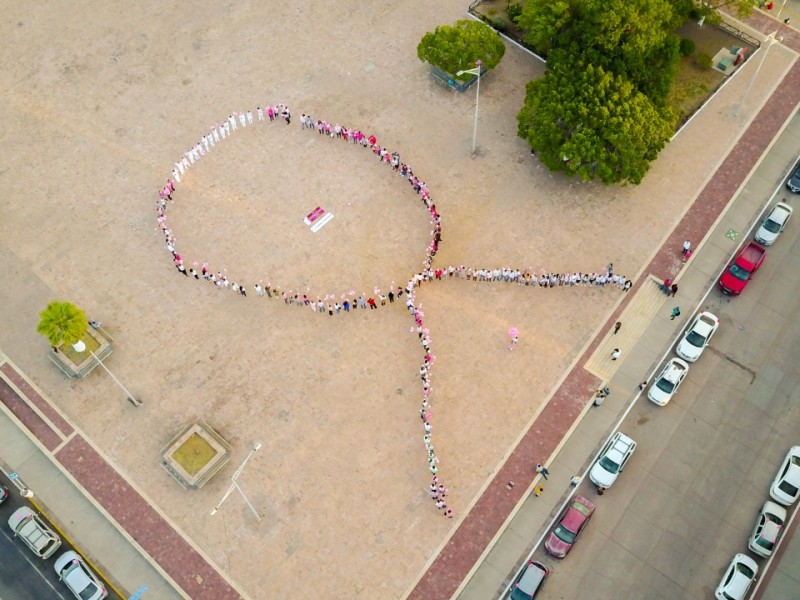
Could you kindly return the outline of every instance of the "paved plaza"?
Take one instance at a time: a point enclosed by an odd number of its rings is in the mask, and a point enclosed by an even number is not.
[[[417,294],[433,339],[433,433],[455,519],[443,519],[426,494],[429,478],[419,419],[421,350],[403,303],[331,317],[253,295],[252,284],[262,281],[315,296],[399,285],[421,266],[430,230],[428,215],[411,188],[367,151],[300,129],[301,112],[373,133],[426,181],[442,218],[443,241],[434,264],[597,272],[613,261],[616,272],[633,277],[676,265],[654,262],[671,233],[787,72],[796,78],[795,53],[782,46],[773,47],[740,111],[734,113],[750,80],[735,77],[665,150],[641,186],[609,188],[565,179],[541,167],[515,133],[526,81],[543,74],[543,65],[513,46],[481,86],[478,157],[470,157],[474,95],[456,95],[437,85],[416,58],[416,44],[426,31],[464,16],[465,5],[450,0],[373,6],[354,2],[264,8],[252,5],[188,7],[158,3],[63,8],[30,6],[2,21],[2,179],[0,265],[5,276],[0,349],[56,409],[46,448],[89,489],[97,478],[87,461],[107,462],[118,471],[103,478],[136,490],[144,504],[179,536],[167,572],[191,597],[303,597],[398,597],[410,592],[468,514],[571,368],[624,299],[618,288],[536,289],[455,280],[423,285]],[[283,101],[295,118],[239,131],[204,157],[182,180],[168,214],[185,259],[209,262],[249,288],[247,298],[177,275],[154,219],[155,200],[175,161],[213,125],[233,113]],[[73,301],[112,332],[116,346],[108,366],[145,404],[134,409],[109,378],[97,371],[83,381],[68,381],[47,361],[47,342],[35,332],[39,311],[53,298]],[[204,419],[233,444],[232,464],[200,491],[185,491],[159,467],[160,450],[187,422]],[[228,477],[256,440],[264,444],[238,481],[262,517],[258,523],[239,496],[232,496],[214,518],[207,514],[228,487]],[[301,220],[318,204],[336,216],[315,235]],[[582,411],[581,394],[589,393],[597,381],[576,377],[571,419]],[[534,427],[530,448],[549,448],[556,428]],[[766,141],[756,139],[740,163],[744,176]],[[520,343],[512,354],[505,349],[511,325],[520,328]]]

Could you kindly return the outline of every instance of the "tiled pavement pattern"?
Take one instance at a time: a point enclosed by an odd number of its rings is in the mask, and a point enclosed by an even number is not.
[[[645,326],[661,313],[667,314],[671,308],[666,305],[668,298],[661,290],[660,282],[657,278],[650,276],[637,289],[632,298],[627,298],[622,311],[618,319],[624,324],[617,334],[613,334],[613,330],[607,330],[606,334],[600,343],[596,345],[594,353],[585,364],[584,368],[603,382],[609,381],[622,363],[622,360],[612,361],[611,352],[616,348],[632,348],[639,333]]]
[[[586,350],[460,525],[410,593],[409,599],[449,598],[453,595],[528,489],[536,476],[534,464],[551,456],[590,402],[593,390],[602,382],[583,367],[607,336],[598,336]],[[796,62],[704,188],[607,323],[606,335],[643,285],[652,285],[650,274],[660,279],[667,277],[675,279],[683,266],[681,251],[683,239],[693,240],[696,251],[703,251],[699,243],[706,235],[800,102],[800,66]],[[796,50],[800,47],[800,35],[759,13],[754,16],[750,24],[766,33],[778,29],[784,44]],[[517,484],[511,489],[506,488],[510,480]]]
[[[0,400],[69,473],[111,517],[115,520],[183,591],[189,597],[195,599],[232,599],[242,597],[198,551],[185,540],[139,492],[127,483],[124,477],[67,422],[56,409],[35,390],[21,373],[8,361],[0,365]]]

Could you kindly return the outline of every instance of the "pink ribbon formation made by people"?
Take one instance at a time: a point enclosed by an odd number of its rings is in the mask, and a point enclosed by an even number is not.
[[[407,308],[416,323],[410,330],[417,335],[423,350],[423,361],[419,371],[422,384],[422,400],[419,412],[424,432],[422,437],[431,478],[429,492],[434,505],[448,518],[453,518],[453,511],[446,504],[447,489],[439,478],[439,460],[432,440],[431,375],[436,358],[431,351],[430,330],[425,327],[422,304],[416,302],[416,291],[423,283],[451,279],[465,279],[478,282],[506,282],[528,287],[605,286],[629,289],[632,284],[627,278],[614,274],[612,264],[600,272],[552,273],[541,269],[539,275],[532,269],[495,268],[491,269],[457,266],[433,269],[433,262],[442,239],[441,219],[426,184],[415,175],[411,167],[400,161],[399,152],[391,152],[379,144],[375,136],[303,114],[300,120],[301,128],[329,139],[372,150],[377,159],[409,184],[429,213],[432,228],[421,270],[412,275],[404,288],[392,284],[385,296],[377,285],[372,290],[375,297],[363,293],[357,297],[355,291],[326,294],[313,299],[306,293],[286,289],[271,283],[253,285],[256,296],[282,299],[285,304],[306,307],[321,314],[333,315],[386,306],[387,297],[391,306],[405,295]],[[175,236],[167,221],[167,212],[179,184],[201,158],[238,130],[263,124],[283,122],[289,126],[293,115],[284,103],[256,107],[256,111],[234,112],[220,123],[215,124],[175,163],[171,177],[160,191],[156,206],[157,220],[177,271],[184,276],[212,283],[219,289],[231,290],[242,297],[247,297],[246,286],[229,279],[225,270],[214,272],[208,262],[195,262],[187,269],[187,261],[178,253]],[[318,207],[306,217],[307,224],[320,223],[324,210]],[[510,328],[509,333],[516,344],[517,328]]]

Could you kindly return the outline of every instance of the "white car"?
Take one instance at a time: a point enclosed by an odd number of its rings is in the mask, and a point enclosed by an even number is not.
[[[589,476],[591,481],[599,487],[608,488],[613,484],[618,476],[623,470],[627,462],[635,450],[636,446],[636,442],[622,432],[616,432],[606,444],[597,461],[590,471]]]
[[[694,362],[698,359],[716,331],[719,325],[719,319],[713,314],[704,310],[696,316],[686,331],[683,337],[676,347],[676,353],[683,359],[689,362]]]
[[[769,557],[772,553],[782,532],[786,518],[786,510],[774,502],[766,501],[760,512],[752,533],[748,542],[748,548],[753,552],[763,557]]]
[[[671,399],[688,373],[689,365],[679,358],[672,358],[664,368],[648,392],[648,399],[659,406],[665,406]]]
[[[734,556],[720,583],[715,591],[715,597],[719,600],[743,600],[747,594],[750,586],[755,579],[758,571],[758,567],[754,560],[745,554],[739,553]]]
[[[797,500],[800,495],[800,446],[794,446],[788,452],[774,480],[770,489],[770,496],[779,503],[788,506],[792,505]]]
[[[78,600],[99,600],[107,596],[107,591],[97,576],[88,567],[81,557],[74,551],[70,550],[64,553],[56,559],[54,567],[59,579],[63,581]]]
[[[792,207],[784,203],[777,203],[762,223],[755,235],[755,241],[765,246],[772,245],[786,226],[791,216],[793,211]]]
[[[36,555],[43,559],[49,558],[61,546],[61,539],[46,525],[42,519],[26,506],[21,506],[8,518],[8,523],[15,536],[20,538]]]

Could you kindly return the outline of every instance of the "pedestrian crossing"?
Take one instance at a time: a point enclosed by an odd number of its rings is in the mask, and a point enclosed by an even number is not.
[[[617,319],[621,324],[619,332],[615,335],[613,324],[585,365],[585,369],[597,377],[602,381],[606,382],[611,379],[631,352],[643,330],[661,313],[667,314],[668,296],[661,291],[661,280],[649,275],[642,285],[637,288],[634,295]],[[611,354],[616,348],[620,348],[621,354],[617,361],[612,360]]]

